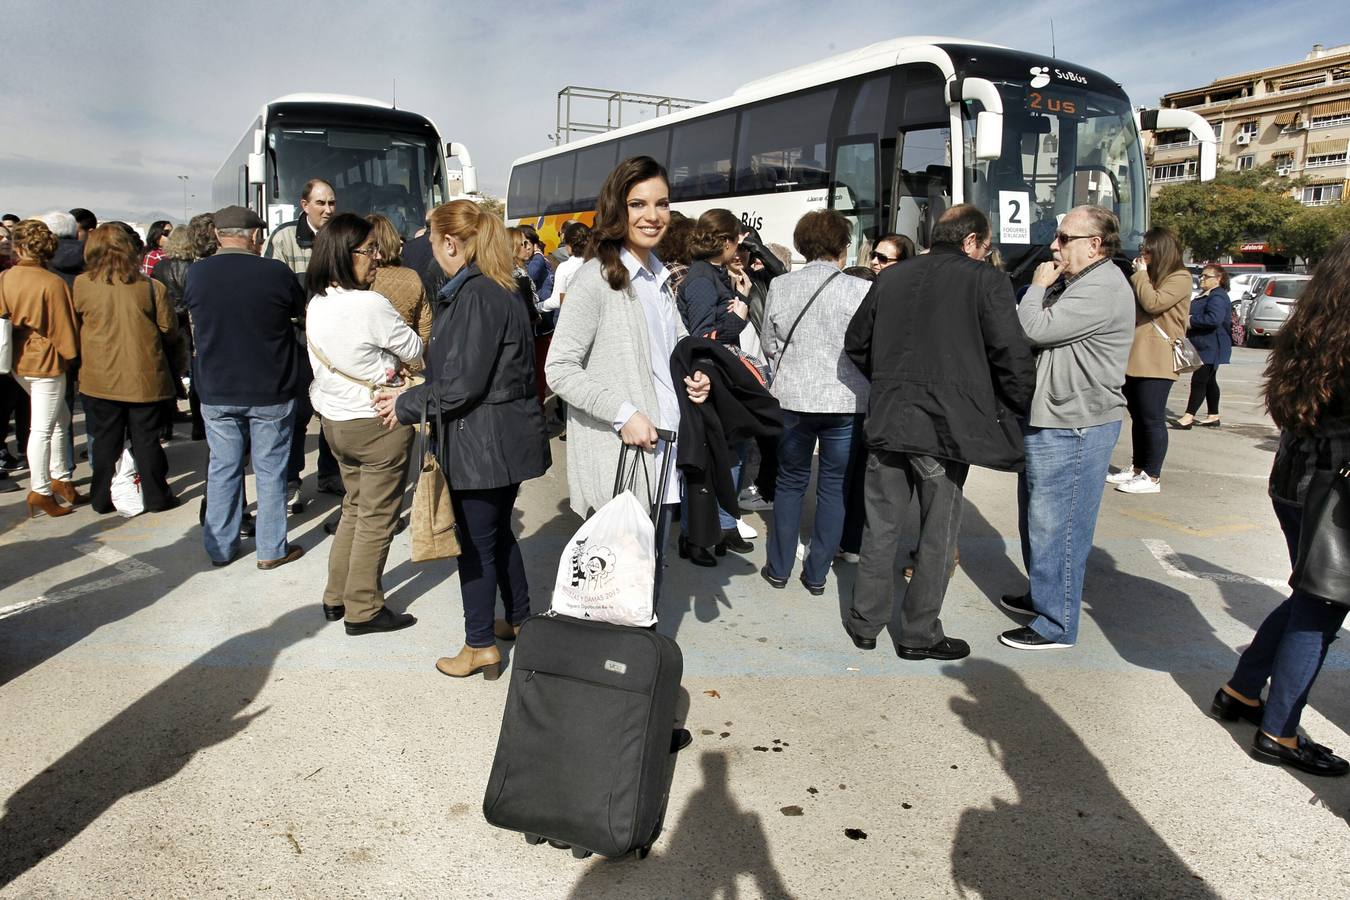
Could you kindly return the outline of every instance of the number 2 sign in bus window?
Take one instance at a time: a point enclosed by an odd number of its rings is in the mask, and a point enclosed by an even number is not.
[[[1084,118],[1082,98],[1076,95],[1061,91],[1030,90],[1027,94],[1027,109],[1041,113],[1076,118]]]

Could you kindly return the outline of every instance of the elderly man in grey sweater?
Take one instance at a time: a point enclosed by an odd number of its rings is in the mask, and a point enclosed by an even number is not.
[[[1095,206],[1080,206],[1067,213],[1051,246],[1054,260],[1039,265],[1018,310],[1019,321],[1037,353],[1036,384],[1028,418],[1023,424],[1026,464],[1019,476],[1019,519],[1023,557],[1030,584],[1028,594],[1003,596],[1000,603],[1006,611],[1033,617],[1029,624],[1000,634],[999,642],[1019,650],[1066,649],[1076,642],[1084,575],[1112,450],[1118,439],[1125,403],[1122,388],[1134,331],[1134,297],[1128,281],[1112,259],[1120,249],[1118,221],[1113,213]]]

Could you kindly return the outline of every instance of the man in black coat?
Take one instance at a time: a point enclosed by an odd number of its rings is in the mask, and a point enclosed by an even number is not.
[[[1032,351],[1018,323],[1013,292],[1008,277],[983,261],[992,243],[988,219],[977,207],[965,203],[948,209],[935,227],[931,252],[883,270],[851,321],[844,351],[873,383],[865,426],[868,455],[865,489],[866,520],[852,606],[843,625],[857,647],[870,650],[889,622],[893,600],[895,561],[908,502],[917,491],[920,507],[920,534],[913,575],[901,606],[897,653],[903,659],[959,659],[970,653],[966,641],[945,636],[939,617],[959,536],[964,484],[970,464],[1016,472],[1023,466],[1023,446],[1017,418],[1025,415],[1036,383]]]

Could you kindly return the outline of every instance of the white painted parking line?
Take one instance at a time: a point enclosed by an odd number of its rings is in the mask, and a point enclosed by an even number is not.
[[[1168,543],[1157,539],[1140,539],[1167,575],[1176,578],[1231,583],[1260,584],[1279,590],[1287,589],[1289,583],[1284,579],[1254,577],[1231,572],[1193,572]]]
[[[158,568],[99,543],[92,542],[75,546],[76,551],[105,566],[117,569],[118,574],[92,581],[86,582],[49,594],[0,608],[0,620],[21,612],[150,577],[161,572]]]

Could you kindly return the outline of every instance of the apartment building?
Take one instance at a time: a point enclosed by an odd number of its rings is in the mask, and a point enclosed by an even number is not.
[[[1169,93],[1160,99],[1163,107],[1189,109],[1204,116],[1216,130],[1220,166],[1240,170],[1273,162],[1281,174],[1307,178],[1307,185],[1290,190],[1306,206],[1338,204],[1350,194],[1350,162],[1346,156],[1350,140],[1350,44],[1328,48],[1317,43],[1302,61],[1218,79],[1206,86]],[[1158,132],[1145,148],[1149,166],[1151,196],[1166,184],[1196,179],[1199,154],[1197,143],[1185,132]]]

